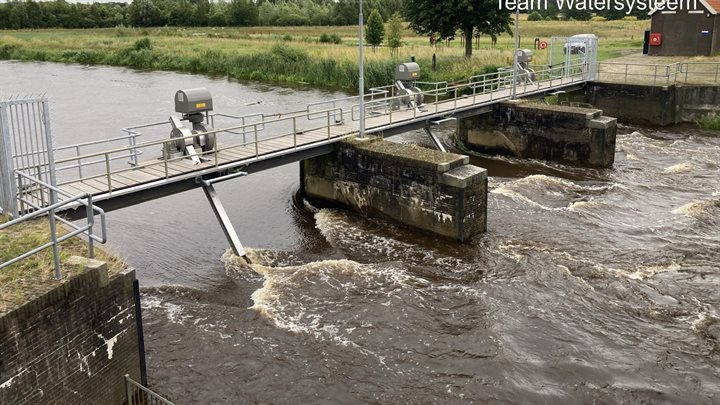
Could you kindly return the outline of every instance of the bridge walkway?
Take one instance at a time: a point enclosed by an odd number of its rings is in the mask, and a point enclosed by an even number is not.
[[[119,197],[128,196],[172,183],[206,177],[219,176],[247,168],[262,162],[266,163],[262,168],[269,168],[329,152],[331,144],[358,133],[358,104],[338,108],[337,99],[314,105],[330,107],[314,111],[309,107],[304,111],[252,122],[243,119],[241,124],[214,130],[218,141],[213,149],[199,154],[203,162],[195,164],[185,156],[173,157],[164,152],[166,144],[173,141],[169,139],[127,145],[121,148],[56,159],[56,167],[75,162],[80,175],[73,179],[58,181],[58,187],[68,195],[90,194],[95,203]],[[474,112],[511,98],[511,90],[506,78],[496,76],[491,79],[474,77],[463,83],[424,92],[426,102],[420,108],[396,107],[402,96],[371,94],[366,102],[365,133],[382,135],[388,132],[401,132],[430,125],[430,121]],[[516,91],[517,98],[555,91],[587,81],[587,75],[579,74],[554,77],[546,72],[540,72],[546,74],[546,79],[531,83],[518,84]],[[19,200],[37,206],[44,206],[48,200],[45,190],[29,188]],[[271,133],[265,138],[258,136],[260,132],[269,133],[268,126],[283,122],[286,127],[292,125],[290,130],[278,130],[280,134]],[[130,156],[136,160],[130,167],[117,167],[114,160]],[[243,142],[237,143],[238,135],[224,141],[223,134],[242,134]],[[139,150],[144,150],[144,154],[159,157],[138,161]],[[309,124],[308,128],[301,128],[300,121]],[[357,101],[357,97],[349,97],[345,101]],[[324,122],[320,124],[312,122],[319,119]]]

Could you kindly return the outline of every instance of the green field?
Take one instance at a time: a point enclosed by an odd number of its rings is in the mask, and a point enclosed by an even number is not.
[[[0,31],[0,59],[9,59],[123,66],[139,69],[163,70],[198,73],[274,83],[310,85],[316,87],[354,89],[358,84],[357,26],[331,27],[165,28],[137,29],[122,27],[107,29],[69,30],[56,29],[38,30]],[[507,34],[500,37],[494,50],[488,37],[482,37],[472,59],[464,58],[464,49],[459,36],[447,46],[431,47],[427,38],[406,29],[403,36],[404,44],[395,58],[386,47],[366,51],[366,83],[368,87],[390,84],[395,63],[415,56],[423,68],[423,81],[454,81],[509,65],[512,57],[513,38]],[[581,33],[595,33],[600,39],[600,60],[641,51],[643,33],[649,26],[649,21],[525,21],[520,23],[521,47],[532,49],[535,37],[548,41],[551,35],[566,36]],[[320,43],[319,38],[323,34],[339,34],[342,39],[340,44]],[[535,52],[535,64],[547,64],[548,50]],[[433,53],[437,54],[437,72],[429,69]]]

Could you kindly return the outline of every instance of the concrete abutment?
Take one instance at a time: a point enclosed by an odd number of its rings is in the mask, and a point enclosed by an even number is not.
[[[135,270],[129,270],[109,275],[106,263],[88,259],[80,259],[76,263],[85,270],[50,288],[37,284],[39,295],[14,309],[0,314],[0,404],[98,404],[119,405],[126,402],[123,375],[128,374],[136,381],[141,381],[140,341],[137,328],[135,292]]]
[[[714,85],[691,85],[685,84],[653,85],[626,84],[599,82],[590,82],[581,90],[560,95],[560,101],[571,103],[585,103],[590,104],[610,115],[627,124],[663,126],[695,121],[701,117],[710,113],[720,113],[720,86]]]

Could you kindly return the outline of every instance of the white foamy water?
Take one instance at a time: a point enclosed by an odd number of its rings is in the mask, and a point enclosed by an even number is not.
[[[675,165],[668,167],[662,171],[666,174],[680,174],[692,172],[697,170],[696,166],[690,163],[680,163]]]
[[[696,219],[700,219],[714,215],[714,212],[720,208],[720,201],[716,200],[712,200],[708,201],[696,201],[685,204],[673,210],[673,213]]]
[[[597,267],[623,277],[634,280],[643,280],[654,276],[660,273],[671,272],[676,272],[682,268],[678,263],[672,262],[673,263],[666,264],[650,265],[640,266],[634,269],[619,269],[606,267],[599,265]]]

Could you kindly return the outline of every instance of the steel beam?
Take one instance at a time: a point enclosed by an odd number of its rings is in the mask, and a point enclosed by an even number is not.
[[[429,127],[425,127],[424,129],[427,134],[434,145],[437,149],[443,152],[447,152],[446,148],[440,140],[432,131]]]
[[[203,185],[203,190],[224,233],[235,255],[243,258],[249,262],[246,253],[232,224],[212,184]]]

